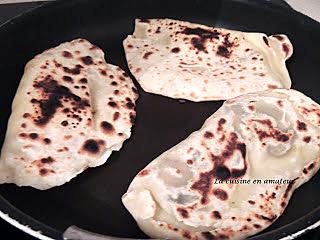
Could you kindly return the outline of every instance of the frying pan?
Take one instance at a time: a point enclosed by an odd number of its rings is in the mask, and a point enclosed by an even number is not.
[[[246,31],[264,32],[268,34],[283,33],[288,35],[294,46],[294,54],[287,64],[293,83],[293,88],[301,91],[320,103],[318,69],[320,65],[320,49],[317,45],[320,41],[320,24],[292,9],[281,1],[239,0],[137,0],[133,1],[125,0],[110,1],[100,0],[68,0],[45,4],[14,19],[1,26],[0,31],[0,70],[1,74],[0,93],[1,116],[0,121],[0,140],[3,144],[11,103],[23,72],[24,64],[37,54],[62,42],[81,37],[87,39],[102,48],[106,53],[107,62],[120,66],[128,72],[121,41],[134,30],[134,18],[172,18],[221,27]],[[124,145],[120,152],[113,153],[109,160],[103,166],[87,170],[69,183],[46,191],[41,191],[26,187],[19,188],[11,184],[0,185],[0,216],[17,227],[41,239],[63,239],[63,234],[66,239],[115,239],[108,236],[136,239],[148,238],[139,229],[130,215],[123,206],[120,199],[136,173],[162,152],[175,145],[201,126],[204,121],[221,106],[222,102],[182,103],[176,100],[146,93],[139,88],[140,97],[137,104],[137,117],[132,136]],[[283,215],[268,229],[250,238],[251,240],[274,239],[292,239],[320,224],[320,174],[316,174],[311,181],[305,184],[296,191]],[[97,235],[89,232],[102,234]],[[85,229],[91,232],[80,230]]]

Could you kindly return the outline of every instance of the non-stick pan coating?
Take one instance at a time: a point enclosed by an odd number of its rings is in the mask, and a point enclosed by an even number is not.
[[[320,103],[319,91],[320,41],[320,24],[288,8],[274,5],[268,1],[212,0],[194,0],[190,1],[168,0],[119,0],[115,1],[95,0],[68,0],[48,4],[11,21],[0,28],[0,70],[1,140],[3,142],[10,110],[10,106],[23,71],[24,65],[37,54],[62,42],[78,38],[85,38],[102,48],[106,53],[106,61],[120,66],[128,72],[122,42],[127,35],[133,32],[134,18],[172,18],[215,26],[247,31],[264,32],[268,34],[283,33],[288,35],[294,46],[294,54],[287,64],[293,83],[293,88],[301,91]],[[46,235],[56,238],[61,237],[61,233],[72,224],[93,232],[120,237],[141,238],[146,237],[139,229],[130,215],[123,206],[120,199],[137,172],[161,153],[174,145],[202,126],[203,122],[221,106],[222,102],[184,103],[171,99],[143,92],[139,86],[140,97],[137,104],[137,117],[132,136],[124,145],[120,152],[113,153],[109,160],[103,166],[87,170],[69,183],[46,191],[40,191],[27,187],[19,188],[12,184],[0,185],[0,210],[19,221],[41,231]],[[311,181],[301,187],[296,191],[283,215],[269,228],[253,239],[275,239],[298,231],[320,220],[320,177],[318,173]]]

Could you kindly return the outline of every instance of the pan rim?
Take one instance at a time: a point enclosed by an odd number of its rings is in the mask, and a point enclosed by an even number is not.
[[[6,214],[0,210],[0,215],[1,219],[2,219],[13,226],[26,233],[41,240],[54,240],[54,239],[41,233],[42,232],[38,230],[38,231],[33,229],[27,225],[25,225],[19,222],[15,219],[10,217],[10,215],[8,214]]]
[[[42,240],[46,240],[63,239],[62,234],[64,233],[59,230],[51,227],[42,222],[40,222],[31,216],[25,213],[13,205],[0,194],[0,218],[7,222],[13,226],[32,236]],[[320,205],[317,208],[305,215],[277,229],[255,236],[249,237],[249,240],[261,240],[270,235],[277,235],[279,240],[291,240],[301,236],[307,232],[320,226]],[[66,1],[62,0],[57,0],[55,1],[45,2],[37,6],[31,8],[11,18],[0,25],[0,32],[9,28],[17,22],[14,21],[22,20],[25,18],[32,17],[32,14],[36,14],[43,9],[53,6],[57,6],[60,4],[66,4]],[[302,18],[316,22],[316,21],[305,15],[291,8],[282,5],[278,5],[273,2],[268,0],[264,4],[269,11],[279,12],[291,17],[293,12],[295,18]],[[253,7],[258,7],[261,2],[260,0],[224,0],[224,1],[240,3]],[[69,0],[67,4],[71,4],[77,0],[73,0]],[[90,2],[87,0],[78,0],[80,2]],[[20,218],[16,218],[17,212]],[[295,230],[289,230],[292,226]],[[283,236],[279,237],[282,231]],[[7,207],[7,213],[4,211]]]

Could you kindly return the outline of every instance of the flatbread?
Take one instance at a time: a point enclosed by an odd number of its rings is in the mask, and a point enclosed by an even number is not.
[[[142,230],[151,237],[162,239],[242,239],[261,231],[270,225],[283,213],[294,190],[307,181],[318,171],[320,165],[319,150],[320,128],[320,106],[309,98],[298,91],[292,90],[277,89],[242,96],[225,102],[222,107],[209,118],[205,122],[201,129],[193,133],[186,139],[159,156],[136,175],[122,199],[125,206],[135,219]],[[254,184],[255,179],[263,182]],[[243,182],[250,179],[251,183]]]
[[[290,77],[286,68],[285,61],[293,54],[293,47],[286,35],[280,34],[269,36],[263,33],[249,33],[219,28],[214,28],[192,23],[168,19],[149,19],[145,20],[137,19],[134,32],[126,38],[123,43],[129,68],[131,72],[145,91],[173,98],[186,99],[193,101],[224,100],[248,93],[277,88],[291,88],[291,82]]]
[[[131,131],[135,116],[135,102],[138,96],[137,91],[128,75],[118,67],[105,63],[104,54],[102,50],[83,39],[78,39],[73,41],[64,43],[37,56],[27,64],[12,105],[12,113],[9,120],[5,141],[2,148],[0,164],[0,183],[14,183],[20,186],[30,186],[42,190],[61,185],[65,183],[89,167],[95,167],[105,163],[112,152],[120,149],[124,141],[130,137]]]

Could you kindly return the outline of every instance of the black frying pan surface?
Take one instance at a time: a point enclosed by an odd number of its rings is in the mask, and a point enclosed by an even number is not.
[[[24,65],[37,54],[62,42],[81,37],[85,38],[102,48],[106,53],[107,62],[120,66],[128,72],[122,42],[133,30],[135,18],[172,18],[215,26],[247,31],[264,32],[268,34],[283,33],[288,35],[294,46],[294,55],[287,63],[293,83],[293,88],[301,91],[320,103],[319,91],[320,41],[320,24],[285,6],[275,5],[268,1],[208,0],[179,1],[175,0],[119,0],[115,1],[95,0],[68,0],[48,4],[13,20],[0,28],[0,70],[1,74],[0,89],[0,104],[1,108],[0,127],[0,139],[2,144],[5,134],[11,103],[23,72]],[[157,156],[188,136],[192,132],[200,128],[205,120],[221,106],[222,102],[209,102],[197,103],[187,102],[183,104],[176,100],[146,93],[139,87],[140,97],[137,104],[137,117],[132,136],[124,145],[120,152],[113,153],[107,163],[100,167],[89,169],[65,185],[45,191],[40,191],[27,187],[19,188],[12,184],[0,185],[0,210],[21,222],[43,232],[43,234],[57,239],[62,238],[62,234],[71,224],[94,232],[112,236],[136,238],[148,238],[139,229],[130,215],[123,206],[120,199],[136,173]],[[277,239],[305,228],[320,220],[320,176],[318,173],[312,180],[298,189],[292,198],[284,214],[270,227],[251,239]]]

